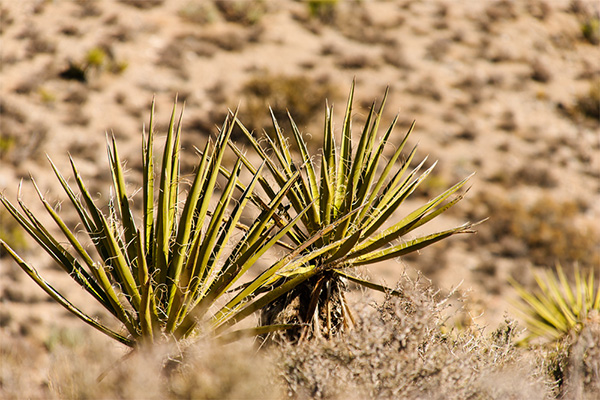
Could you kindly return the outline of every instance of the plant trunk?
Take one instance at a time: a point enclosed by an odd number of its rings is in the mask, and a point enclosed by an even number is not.
[[[261,314],[261,325],[282,324],[299,324],[299,327],[273,333],[262,339],[269,341],[279,342],[284,341],[295,342],[320,337],[329,338],[339,334],[348,328],[352,321],[344,294],[346,286],[340,277],[330,272],[326,272],[310,279],[292,290],[286,295],[279,298],[264,309]]]

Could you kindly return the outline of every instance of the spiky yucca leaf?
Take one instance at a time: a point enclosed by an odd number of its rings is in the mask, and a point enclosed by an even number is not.
[[[352,120],[354,89],[354,83],[350,92],[341,133],[341,142],[338,149],[333,128],[332,107],[327,106],[321,155],[317,157],[310,155],[305,139],[288,113],[292,131],[291,139],[286,139],[278,122],[272,114],[274,137],[264,134],[264,145],[238,120],[238,124],[253,149],[263,161],[277,185],[260,176],[259,183],[270,198],[274,196],[276,187],[283,187],[296,172],[301,174],[287,194],[290,208],[281,210],[281,224],[308,207],[309,211],[302,215],[301,220],[286,236],[293,246],[303,246],[310,236],[332,223],[339,223],[335,230],[327,233],[303,249],[307,254],[327,247],[315,260],[292,269],[283,270],[269,282],[274,285],[299,276],[312,275],[304,290],[311,294],[302,300],[303,314],[299,319],[303,322],[314,322],[313,312],[330,306],[331,293],[337,291],[340,276],[345,277],[372,289],[392,290],[349,275],[350,268],[395,258],[416,251],[457,233],[471,232],[472,224],[468,223],[454,228],[408,239],[403,239],[457,203],[463,196],[455,194],[466,184],[469,176],[397,221],[391,221],[394,213],[428,176],[435,165],[420,173],[424,161],[411,171],[410,165],[415,155],[416,147],[402,160],[401,155],[414,126],[412,125],[389,159],[385,159],[383,155],[397,121],[397,116],[379,138],[379,126],[387,95],[387,90],[378,111],[372,105],[357,143],[353,138]],[[229,144],[232,149],[253,174],[257,169],[234,142]],[[325,332],[331,331],[331,310],[323,311]],[[343,312],[348,309],[340,292],[338,308]],[[300,157],[293,156],[288,141],[292,143]],[[346,323],[342,317],[337,324],[341,326]]]
[[[535,273],[535,277],[539,290],[533,294],[511,278],[510,282],[516,290],[520,299],[515,305],[524,318],[529,332],[523,342],[528,342],[536,338],[542,338],[552,342],[556,342],[573,332],[578,333],[587,322],[589,318],[600,318],[600,279],[595,278],[594,269],[590,270],[586,276],[580,271],[579,267],[575,265],[574,276],[574,287],[570,284],[560,264],[558,264],[555,272],[547,270],[544,278],[541,274]]]
[[[20,210],[1,194],[0,202],[49,255],[83,288],[121,323],[122,330],[111,329],[108,323],[97,321],[69,301],[66,295],[58,291],[3,241],[0,245],[36,283],[56,301],[85,322],[116,340],[129,346],[172,338],[179,340],[198,332],[201,327],[208,327],[209,333],[224,333],[227,339],[250,333],[258,334],[278,329],[287,329],[290,325],[278,325],[226,333],[228,328],[284,293],[281,289],[275,293],[264,286],[272,276],[301,262],[309,262],[321,253],[287,255],[258,277],[228,296],[228,301],[223,301],[225,294],[267,251],[289,233],[310,207],[299,211],[295,219],[278,225],[273,218],[286,195],[300,176],[299,172],[291,174],[288,182],[275,192],[270,202],[263,205],[261,213],[237,241],[232,243],[232,236],[261,176],[263,166],[256,168],[249,183],[243,185],[239,177],[241,160],[234,166],[219,197],[215,189],[225,149],[234,125],[234,117],[225,121],[214,143],[207,142],[187,193],[180,193],[179,159],[181,127],[181,116],[176,120],[176,105],[172,113],[159,170],[158,185],[155,185],[154,148],[154,107],[153,103],[149,131],[142,140],[143,179],[141,217],[134,217],[126,187],[124,174],[114,138],[108,141],[108,155],[113,182],[114,197],[108,206],[108,215],[95,204],[74,162],[70,160],[79,195],[52,162],[51,166],[79,217],[96,253],[91,252],[72,229],[65,223],[32,181],[42,203],[70,245],[65,248],[64,239],[55,237],[28,208],[19,196],[18,203]],[[245,188],[239,196],[234,196],[234,189],[241,186]],[[219,202],[212,210],[210,202],[216,196]],[[313,240],[320,238],[322,234],[316,233]]]

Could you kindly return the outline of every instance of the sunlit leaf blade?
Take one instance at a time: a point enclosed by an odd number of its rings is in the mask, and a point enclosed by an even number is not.
[[[173,255],[169,267],[169,272],[167,275],[173,284],[171,288],[177,286],[179,283],[181,271],[185,260],[188,255],[191,245],[190,239],[194,228],[197,228],[195,219],[197,218],[196,211],[208,169],[208,152],[209,142],[207,142],[206,147],[196,173],[191,187],[188,193],[184,207],[180,217],[180,221],[176,238],[173,244]],[[167,311],[169,314],[175,293],[175,290],[170,290]]]
[[[35,268],[31,267],[14,252],[4,241],[0,240],[0,245],[31,278],[39,286],[51,297],[70,312],[86,323],[110,337],[128,346],[133,347],[135,343],[134,340],[125,337],[111,330],[104,325],[100,324],[77,308],[57,291],[40,276]]]
[[[129,203],[122,166],[118,153],[114,134],[111,141],[112,146],[108,145],[107,149],[110,165],[111,173],[113,180],[113,186],[115,191],[117,206],[120,211],[121,221],[126,249],[126,254],[129,260],[135,260],[137,253],[134,242],[137,229],[129,204]],[[133,273],[135,276],[137,269],[134,263]]]
[[[138,264],[138,280],[140,284],[141,298],[139,314],[139,318],[142,337],[148,338],[151,343],[154,339],[154,326],[158,324],[156,320],[157,311],[154,304],[152,304],[153,292],[148,271],[148,267],[146,263],[146,256],[144,253],[144,247],[142,243],[142,237],[140,232],[138,231],[135,238],[135,245],[137,250]]]
[[[384,261],[390,259],[396,258],[409,253],[414,252],[457,233],[467,232],[471,225],[467,223],[459,227],[432,234],[417,238],[395,246],[382,250],[356,257],[352,262],[356,266]],[[350,253],[347,258],[353,258],[356,254]]]
[[[61,257],[59,263],[62,266],[71,266],[76,271],[66,270],[70,276],[79,281],[77,278],[81,275],[85,278],[85,282],[81,285],[88,291],[108,310],[115,314],[125,314],[117,298],[117,296],[103,268],[99,268],[93,260],[91,256],[84,248],[75,235],[66,225],[60,217],[43,196],[40,191],[34,180],[31,180],[37,192],[40,199],[48,212],[52,217],[78,254],[85,263],[95,279],[91,278],[84,269],[79,267],[79,263],[76,259],[71,257],[67,251],[56,243],[54,244],[55,252],[60,253]],[[46,235],[49,241],[54,241],[48,232]],[[64,256],[66,260],[62,259]]]
[[[288,111],[288,116],[292,129],[294,139],[297,146],[301,154],[303,162],[303,165],[305,165],[309,181],[309,190],[311,199],[316,198],[319,194],[315,165],[314,166],[313,160],[308,151],[307,145],[302,136],[299,130],[290,113]],[[315,218],[319,216],[315,209],[315,211],[313,214]],[[316,222],[318,225],[318,219]]]
[[[348,176],[352,161],[352,110],[354,97],[355,81],[353,81],[348,98],[342,129],[342,136],[340,154],[340,158],[335,176],[337,177],[333,182],[333,184],[336,189],[334,196],[334,203],[336,208],[341,208],[344,197],[344,193],[348,184]]]
[[[175,146],[178,141],[175,128],[176,102],[174,103],[166,138],[161,167],[160,184],[160,189],[158,194],[158,198],[156,228],[156,246],[154,255],[156,263],[156,268],[159,272],[159,280],[164,283],[167,277],[168,269],[169,245],[173,234],[174,218],[176,210],[176,202],[173,202],[173,185],[177,185],[177,171],[173,169],[176,163],[178,150]]]
[[[139,307],[140,295],[134,278],[132,272],[118,243],[110,227],[108,222],[102,213],[95,205],[83,182],[72,158],[70,158],[71,164],[78,186],[94,222],[97,230],[96,232],[89,232],[93,242],[103,259],[104,263],[112,267],[111,274],[123,288],[128,299],[136,308]]]
[[[359,278],[348,273],[340,269],[333,269],[337,274],[355,283],[370,289],[378,291],[386,294],[390,294],[396,296],[403,296],[402,292],[370,281]]]
[[[143,243],[147,260],[152,261],[154,260],[153,256],[154,244],[152,239],[154,235],[154,163],[153,156],[154,121],[155,99],[153,98],[151,107],[149,128],[146,139],[144,131],[142,137],[142,156],[143,178],[142,184],[143,206],[143,227],[144,241]],[[153,272],[153,261],[149,263],[150,272]]]
[[[6,208],[21,225],[38,243],[69,275],[93,296],[108,310],[114,314],[118,312],[110,305],[110,301],[104,292],[80,265],[78,261],[69,254],[48,232],[43,226],[21,202],[21,206],[27,217],[20,213],[4,196],[0,195],[0,200]],[[96,272],[93,267],[92,272]],[[26,218],[29,218],[29,222]]]
[[[468,177],[455,185],[424,205],[418,208],[409,214],[393,226],[378,234],[370,238],[363,244],[356,247],[354,254],[356,256],[368,253],[375,250],[423,225],[439,215],[460,200],[460,197],[448,203],[446,207],[443,207],[436,211],[427,214],[430,210],[436,207],[463,186],[470,177]]]

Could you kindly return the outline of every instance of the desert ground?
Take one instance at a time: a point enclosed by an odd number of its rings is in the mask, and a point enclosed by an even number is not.
[[[400,116],[390,143],[398,145],[412,121],[417,121],[409,146],[418,145],[416,160],[439,161],[433,172],[392,221],[475,171],[465,198],[424,230],[440,229],[486,219],[473,234],[454,236],[405,258],[372,266],[359,272],[377,282],[392,285],[405,273],[415,277],[418,271],[445,295],[457,287],[462,306],[458,323],[493,330],[508,315],[516,316],[510,302],[518,297],[508,282],[510,276],[527,288],[535,288],[534,273],[561,264],[568,273],[577,265],[600,272],[600,59],[599,4],[595,1],[543,0],[513,1],[342,1],[333,2],[275,1],[108,0],[102,1],[38,0],[0,1],[0,191],[12,202],[19,194],[36,213],[45,212],[30,183],[31,176],[73,226],[77,218],[53,174],[46,155],[67,175],[71,155],[98,202],[107,203],[111,178],[106,155],[107,135],[115,134],[132,191],[141,185],[140,145],[153,97],[156,101],[158,133],[165,132],[175,97],[184,108],[182,172],[191,172],[199,157],[193,150],[215,134],[229,110],[239,109],[240,119],[256,133],[269,128],[268,106],[279,116],[289,110],[316,153],[321,145],[325,102],[333,105],[338,136],[350,84],[357,82],[353,125],[358,132],[372,102],[379,104],[387,87],[390,91],[381,121],[386,128],[396,115]],[[3,360],[0,393],[18,399],[18,385],[34,385],[33,397],[45,397],[54,342],[81,328],[99,343],[109,340],[80,323],[35,286],[9,257],[0,254],[0,324]],[[103,313],[32,241],[28,240],[4,210],[0,210],[0,237],[16,249],[51,282],[92,313]],[[351,297],[356,304],[380,299],[355,290]],[[33,373],[27,377],[11,372],[9,358]]]

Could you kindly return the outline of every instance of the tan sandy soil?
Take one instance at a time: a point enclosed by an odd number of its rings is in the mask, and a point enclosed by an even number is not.
[[[410,144],[419,143],[418,159],[440,160],[429,185],[402,209],[403,213],[474,171],[469,194],[452,212],[430,225],[429,230],[489,217],[477,238],[458,236],[404,260],[370,267],[372,279],[393,284],[404,267],[421,271],[444,291],[461,284],[469,292],[469,310],[479,323],[495,325],[510,308],[508,300],[516,296],[506,281],[510,274],[529,286],[532,282],[530,267],[552,267],[538,261],[522,237],[502,236],[497,221],[524,219],[532,213],[531,204],[576,204],[576,211],[568,215],[561,209],[551,216],[562,222],[550,229],[555,241],[574,248],[580,238],[589,238],[591,244],[576,255],[586,267],[599,268],[597,227],[600,214],[600,142],[598,117],[586,117],[578,105],[600,78],[600,47],[583,36],[582,27],[599,15],[596,1],[533,0],[524,2],[458,1],[425,1],[339,2],[334,20],[324,22],[310,15],[307,4],[299,1],[229,2],[248,8],[236,22],[211,2],[180,1],[1,1],[1,54],[0,189],[10,200],[15,199],[19,182],[23,180],[23,196],[34,211],[43,212],[28,181],[32,173],[43,192],[56,201],[65,200],[44,156],[48,154],[66,175],[70,152],[99,202],[106,202],[110,177],[106,162],[105,134],[113,131],[130,172],[132,190],[140,184],[139,165],[142,124],[147,124],[150,101],[156,96],[160,132],[164,132],[175,94],[185,101],[184,134],[187,171],[196,160],[191,146],[201,147],[206,137],[213,134],[228,109],[238,107],[248,120],[265,121],[269,97],[258,109],[242,88],[255,77],[304,76],[307,84],[289,91],[283,97],[327,87],[329,100],[336,105],[338,129],[349,85],[355,77],[358,86],[354,128],[359,128],[372,101],[379,100],[387,85],[391,90],[383,120],[388,124],[398,111],[401,118],[392,143],[398,144],[413,119],[418,122]],[[0,257],[0,327],[4,335],[32,337],[36,343],[46,341],[54,328],[79,324],[31,283],[8,257]],[[102,313],[32,242],[23,252],[29,262],[91,313]],[[86,83],[62,78],[70,63],[82,66],[94,52],[105,55],[98,66],[86,71]],[[300,126],[319,147],[322,108]],[[521,205],[523,215],[510,208],[489,208],[491,198],[502,204]],[[72,224],[77,218],[65,203],[63,209]],[[1,213],[2,227],[9,227],[8,215]],[[539,251],[550,255],[551,246]]]

